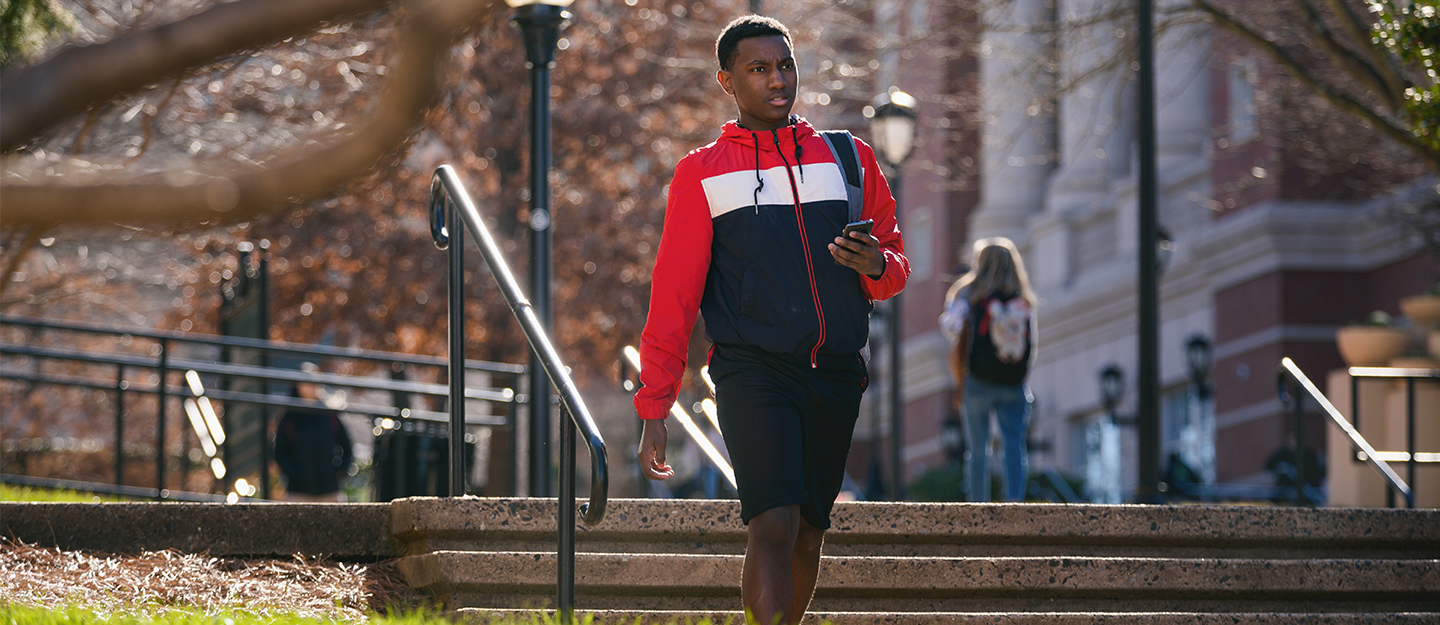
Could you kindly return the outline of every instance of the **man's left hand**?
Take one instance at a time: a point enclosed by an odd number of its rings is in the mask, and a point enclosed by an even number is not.
[[[879,246],[879,240],[870,234],[856,231],[850,233],[848,237],[836,237],[828,248],[837,263],[855,270],[860,273],[877,279],[882,275],[885,268],[885,262]]]

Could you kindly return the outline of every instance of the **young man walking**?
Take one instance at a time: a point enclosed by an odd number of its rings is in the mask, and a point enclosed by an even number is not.
[[[663,421],[677,395],[697,311],[703,313],[712,347],[709,358],[721,429],[732,458],[748,537],[742,583],[743,606],[761,623],[800,622],[816,586],[822,542],[839,489],[868,373],[861,354],[874,301],[889,298],[902,290],[910,272],[895,217],[895,203],[870,147],[857,140],[862,196],[861,220],[873,220],[872,232],[841,233],[852,217],[844,169],[824,139],[807,121],[791,114],[797,93],[797,71],[789,31],[774,19],[748,15],[732,22],[717,39],[718,81],[737,106],[739,118],[726,124],[718,141],[693,151],[678,163],[669,193],[664,229],[653,276],[650,308],[641,347],[643,387],[634,400],[644,426],[638,456],[647,478],[663,480],[674,474],[666,462],[667,432]]]

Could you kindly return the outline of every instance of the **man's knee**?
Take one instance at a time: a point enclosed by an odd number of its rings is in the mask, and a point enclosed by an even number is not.
[[[812,526],[802,519],[799,525],[799,530],[797,534],[794,550],[797,553],[818,557],[823,545],[825,530],[819,529]]]
[[[798,506],[792,505],[772,508],[757,515],[750,520],[747,530],[751,540],[762,543],[778,545],[787,545],[796,539],[797,527],[801,525]]]

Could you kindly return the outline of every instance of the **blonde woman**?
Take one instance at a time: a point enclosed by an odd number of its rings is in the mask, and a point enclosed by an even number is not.
[[[953,343],[949,361],[958,386],[956,405],[962,410],[967,447],[966,462],[967,493],[970,501],[990,501],[989,441],[991,413],[995,415],[1002,434],[1004,459],[1004,496],[1007,501],[1023,501],[1027,479],[1026,433],[1033,400],[1025,383],[1033,353],[1036,302],[1020,254],[1012,241],[1002,237],[981,239],[974,243],[971,270],[955,282],[947,293],[945,310],[940,319],[941,329]]]

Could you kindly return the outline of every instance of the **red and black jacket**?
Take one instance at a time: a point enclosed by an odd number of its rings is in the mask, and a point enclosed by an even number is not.
[[[643,387],[633,400],[641,419],[664,419],[678,392],[696,312],[703,312],[709,337],[716,344],[745,346],[815,367],[841,356],[853,356],[866,344],[872,301],[890,298],[903,289],[910,271],[895,217],[895,203],[870,147],[857,139],[864,182],[863,219],[872,219],[886,265],[878,280],[837,264],[827,249],[850,218],[843,172],[821,136],[803,119],[795,116],[793,124],[773,131],[749,131],[730,121],[716,142],[693,151],[678,163],[669,192],[664,228],[653,275],[650,307],[640,350]]]

